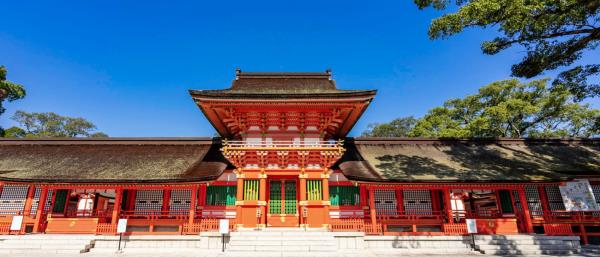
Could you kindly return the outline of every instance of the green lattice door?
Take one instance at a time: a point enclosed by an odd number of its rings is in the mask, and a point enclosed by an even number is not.
[[[268,217],[268,226],[298,226],[298,206],[296,189],[297,191],[297,184],[295,180],[270,180],[269,183]]]

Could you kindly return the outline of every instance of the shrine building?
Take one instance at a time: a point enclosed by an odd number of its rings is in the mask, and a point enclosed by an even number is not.
[[[579,235],[584,243],[600,241],[600,139],[504,139],[351,138],[346,136],[376,96],[376,90],[343,90],[338,88],[330,72],[238,72],[230,87],[222,90],[189,90],[190,96],[220,136],[215,138],[83,138],[0,139],[0,234],[27,234],[31,233],[115,235],[118,219],[127,219],[127,234],[194,234],[218,229],[219,219],[230,219],[231,230],[288,227],[363,232],[368,235],[463,235],[468,233],[467,222],[474,222],[479,234],[507,234]],[[24,216],[20,230],[10,231],[13,216]]]

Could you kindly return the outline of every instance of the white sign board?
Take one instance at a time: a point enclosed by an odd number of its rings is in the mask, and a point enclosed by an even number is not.
[[[127,228],[127,221],[129,220],[125,219],[120,219],[118,220],[117,233],[125,233]]]
[[[590,184],[587,179],[579,179],[567,183],[563,186],[559,186],[560,191],[565,207],[567,211],[591,211],[600,210],[595,198]]]
[[[467,231],[469,234],[473,234],[477,233],[476,219],[466,219]]]
[[[13,216],[12,218],[12,222],[10,228],[11,231],[20,231],[22,226],[23,218],[23,216]]]
[[[229,232],[229,220],[227,219],[220,219],[219,222],[219,232],[222,234],[228,234]]]

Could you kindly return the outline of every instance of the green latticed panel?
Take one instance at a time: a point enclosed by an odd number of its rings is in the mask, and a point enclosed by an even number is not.
[[[259,180],[244,180],[244,200],[258,200],[259,198]]]
[[[322,181],[320,180],[307,180],[307,199],[310,200],[322,200]]]
[[[360,194],[359,191],[359,187],[353,186],[330,186],[330,197],[331,205],[336,206],[352,206],[359,205]]]
[[[210,206],[234,206],[236,199],[236,186],[208,186],[207,189],[206,200],[206,204]]]
[[[269,213],[272,214],[281,214],[282,210],[281,209],[282,205],[281,192],[281,181],[270,181],[270,188],[269,209]]]
[[[285,207],[284,205],[285,210],[285,214],[296,214],[297,212],[296,186],[296,182],[294,181],[286,181],[285,184]]]

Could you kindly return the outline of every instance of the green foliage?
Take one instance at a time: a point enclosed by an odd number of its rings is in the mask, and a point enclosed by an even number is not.
[[[417,120],[413,116],[398,118],[388,123],[379,124],[375,123],[369,124],[368,129],[362,133],[362,136],[375,137],[406,137],[416,124]]]
[[[596,26],[600,19],[600,0],[533,0],[529,1],[513,0],[414,0],[417,6],[422,9],[430,6],[438,10],[444,9],[453,4],[459,7],[456,12],[447,13],[432,21],[428,34],[431,39],[443,39],[461,32],[466,28],[475,27],[490,27],[497,28],[502,35],[490,41],[482,42],[482,49],[484,53],[493,55],[514,45],[520,45],[525,48],[526,54],[522,61],[512,66],[513,76],[529,78],[539,75],[548,70],[552,70],[562,67],[569,67],[579,59],[584,51],[594,49],[600,42],[600,27]],[[600,96],[600,85],[597,81],[593,83],[589,81],[589,76],[600,74],[600,64],[593,64],[585,66],[577,66],[568,68],[559,75],[557,84],[566,86],[577,96],[576,100],[581,100],[590,96]],[[587,78],[588,82],[582,83]]]
[[[107,135],[101,132],[98,132],[91,134],[91,131],[95,130],[96,126],[90,122],[82,118],[65,117],[52,112],[40,113],[29,113],[22,111],[17,111],[12,118],[22,126],[22,128],[15,127],[5,130],[5,136],[8,137],[25,138],[48,137],[107,137]]]
[[[600,110],[592,108],[588,105],[577,102],[576,97],[565,85],[555,85],[549,88],[547,79],[536,80],[528,83],[521,83],[515,79],[495,82],[481,88],[477,94],[467,96],[461,99],[452,99],[445,102],[442,106],[431,109],[425,116],[417,120],[407,134],[406,127],[400,127],[396,133],[392,131],[395,126],[388,124],[379,124],[362,135],[370,136],[375,131],[386,131],[376,136],[394,136],[398,134],[402,136],[423,137],[467,138],[496,137],[591,137],[600,134]]]
[[[5,108],[3,106],[3,102],[6,101],[10,102],[21,99],[25,97],[26,93],[22,85],[17,84],[9,81],[7,81],[7,71],[5,66],[0,66],[0,116],[5,112]],[[2,128],[0,126],[0,137],[4,133]]]

